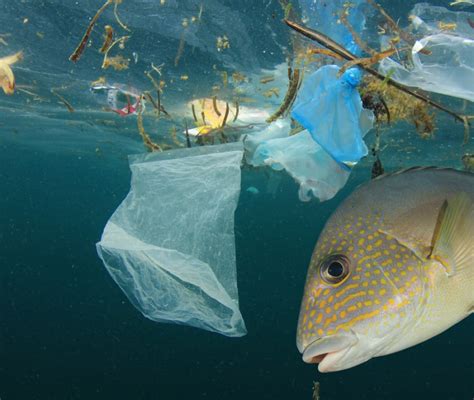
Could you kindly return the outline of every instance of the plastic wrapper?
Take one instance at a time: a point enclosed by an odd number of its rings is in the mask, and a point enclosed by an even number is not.
[[[425,4],[418,4],[412,12],[412,24],[417,32],[426,35],[413,45],[411,53],[412,65],[403,65],[391,58],[387,58],[381,61],[379,71],[384,75],[390,74],[391,79],[408,86],[417,87],[428,91],[474,101],[474,31],[468,22],[473,13],[449,11],[442,7],[436,7]],[[424,48],[429,49],[432,54],[426,55],[419,52]],[[451,28],[448,32],[446,27]]]
[[[270,139],[262,141],[255,149],[251,161],[252,165],[257,166],[267,165],[276,170],[286,170],[300,185],[298,194],[301,201],[309,201],[313,195],[321,201],[328,200],[335,196],[340,189],[344,186],[351,172],[350,168],[340,164],[325,152],[323,148],[316,143],[306,130],[296,135]]]
[[[247,332],[238,306],[234,230],[234,215],[240,191],[241,174],[240,169],[243,154],[242,143],[218,146],[203,147],[143,155],[131,158],[132,181],[130,193],[108,221],[97,247],[98,253],[111,276],[131,301],[146,317],[159,322],[170,322],[185,324],[230,336],[242,336]]]
[[[350,165],[357,163],[368,151],[363,139],[363,135],[372,125],[363,115],[362,101],[356,87],[360,83],[361,75],[358,69],[352,68],[348,70],[338,79],[337,75],[340,68],[332,64],[319,69],[306,78],[299,91],[291,115],[296,120],[311,133],[312,138],[331,155],[336,161]]]

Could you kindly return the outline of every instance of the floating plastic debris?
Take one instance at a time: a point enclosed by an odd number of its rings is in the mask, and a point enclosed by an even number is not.
[[[248,135],[245,141],[246,155],[247,162],[254,166],[269,166],[273,169],[279,171],[284,170],[298,182],[300,186],[298,195],[301,201],[309,201],[312,195],[322,201],[330,200],[345,184],[351,172],[350,168],[340,164],[327,154],[325,150],[315,142],[307,131],[292,136],[288,136],[290,126],[288,120],[278,120],[260,133]]]
[[[469,24],[469,17],[472,13],[450,11],[445,8],[432,6],[425,4],[417,4],[411,13],[411,19],[414,29],[426,36],[415,42],[411,51],[412,65],[403,65],[391,58],[387,58],[381,61],[379,71],[384,74],[390,74],[391,79],[405,85],[420,88],[424,90],[474,101],[474,31]],[[422,54],[423,49],[429,49],[431,55]],[[443,28],[450,27],[449,31]]]
[[[131,191],[109,220],[104,230],[101,240],[97,245],[97,251],[109,273],[131,301],[146,317],[155,321],[185,324],[230,336],[243,336],[247,332],[238,305],[234,229],[234,215],[240,191],[241,179],[240,167],[243,154],[242,142],[217,146],[210,146],[148,154],[131,157],[130,162],[132,172]]]
[[[363,136],[372,125],[371,119],[365,117],[369,115],[362,107],[362,102],[356,88],[362,78],[359,70],[355,68],[349,69],[338,79],[339,66],[329,65],[317,70],[305,79],[298,93],[291,115],[296,120],[311,133],[312,138],[332,156],[336,161],[350,165],[358,162],[362,156],[367,155],[368,150],[363,140]]]
[[[141,98],[140,92],[135,88],[125,85],[116,83],[111,85],[99,80],[91,86],[91,91],[96,94],[105,94],[106,101],[111,110],[123,117],[136,114],[137,113]],[[144,103],[142,102],[142,108],[144,108]]]

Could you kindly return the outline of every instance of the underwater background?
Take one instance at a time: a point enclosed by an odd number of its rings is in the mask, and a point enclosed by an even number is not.
[[[195,328],[150,321],[135,309],[112,279],[98,257],[95,246],[109,217],[128,193],[131,184],[127,155],[146,151],[133,123],[95,108],[87,84],[100,76],[100,55],[86,48],[83,64],[72,65],[67,59],[79,40],[90,17],[102,5],[102,1],[0,1],[0,33],[12,33],[6,40],[12,48],[25,50],[25,60],[16,71],[17,84],[28,83],[44,87],[61,86],[69,80],[78,83],[66,92],[77,111],[70,113],[55,101],[31,105],[20,92],[0,102],[0,399],[311,399],[313,382],[320,382],[320,399],[472,399],[474,395],[474,321],[471,316],[440,335],[407,350],[370,361],[349,370],[324,375],[302,361],[295,344],[296,323],[307,268],[316,239],[329,215],[358,184],[369,180],[373,158],[367,156],[355,168],[346,186],[331,201],[302,203],[297,197],[297,184],[283,172],[243,167],[241,195],[235,217],[235,226],[239,303],[249,333],[241,338],[230,338]],[[288,32],[281,20],[284,12],[277,1],[203,1],[203,20],[210,29],[233,30],[243,42],[232,55],[206,54],[203,42],[185,48],[182,62],[172,68],[176,82],[163,100],[171,105],[205,92],[216,80],[212,65],[222,70],[231,65],[247,73],[286,62],[282,46],[287,45]],[[384,133],[383,142],[389,146],[381,155],[386,171],[417,165],[438,165],[462,169],[461,155],[474,152],[472,141],[462,147],[463,126],[439,112],[434,138],[422,140],[411,125],[401,122]],[[200,1],[169,2],[160,8],[159,1],[123,1],[122,19],[131,25],[141,62],[173,63],[179,43],[181,17],[199,9]],[[415,1],[386,1],[380,3],[395,17],[406,17]],[[142,67],[124,72],[126,81],[146,82]],[[153,18],[151,11],[168,13],[159,32],[160,22]],[[433,1],[429,4],[447,6],[448,1]],[[460,107],[460,101],[450,100],[452,107]],[[365,138],[368,143],[373,141],[373,131]],[[37,31],[45,34],[44,40],[37,39]],[[190,79],[178,81],[186,73]]]

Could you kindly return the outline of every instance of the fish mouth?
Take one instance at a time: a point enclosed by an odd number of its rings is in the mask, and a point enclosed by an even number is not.
[[[318,363],[318,370],[321,372],[327,372],[339,370],[336,364],[350,349],[353,346],[357,343],[358,339],[353,333],[348,334],[339,334],[318,338],[307,346],[302,353],[303,361],[311,364]]]

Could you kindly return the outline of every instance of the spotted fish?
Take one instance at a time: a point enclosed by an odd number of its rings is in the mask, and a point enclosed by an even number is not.
[[[356,189],[331,216],[318,239],[308,271],[297,329],[297,346],[306,363],[319,363],[319,372],[338,371],[358,365],[372,358],[396,352],[420,343],[446,330],[473,312],[474,306],[474,174],[447,169],[427,168],[416,168],[389,175],[384,175]]]

